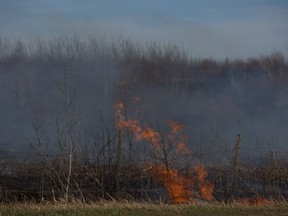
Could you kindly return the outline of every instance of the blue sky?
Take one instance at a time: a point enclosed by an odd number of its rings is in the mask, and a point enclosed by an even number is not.
[[[223,58],[228,57],[237,58],[266,54],[272,51],[279,50],[287,54],[288,50],[288,0],[282,0],[164,0],[57,0],[0,0],[0,36],[15,39],[21,38],[28,39],[38,37],[50,39],[62,35],[70,35],[77,34],[84,40],[91,36],[102,37],[121,36],[138,42],[155,41],[162,43],[172,42],[182,43],[191,54],[196,57],[208,57]]]

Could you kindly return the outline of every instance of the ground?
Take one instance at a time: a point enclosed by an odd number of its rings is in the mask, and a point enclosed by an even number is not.
[[[0,205],[0,216],[19,216],[33,215],[60,216],[64,215],[74,216],[88,216],[96,215],[101,216],[114,215],[125,216],[131,215],[148,216],[152,215],[157,216],[169,216],[192,215],[201,215],[205,216],[224,215],[246,216],[253,215],[278,215],[276,216],[288,215],[288,204],[286,203],[263,206],[259,207],[232,205],[215,204],[211,205],[176,205],[158,204],[158,205],[146,203],[117,203],[114,202],[110,203],[101,203],[85,205],[81,204],[71,204],[67,205],[61,204],[30,204]]]

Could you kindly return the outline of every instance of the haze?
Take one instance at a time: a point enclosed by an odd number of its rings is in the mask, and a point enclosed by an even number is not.
[[[173,42],[180,43],[195,57],[232,58],[243,58],[269,53],[276,50],[287,53],[288,45],[287,39],[288,35],[288,2],[284,0],[245,0],[237,1],[221,0],[217,1],[211,0],[198,1],[192,0],[175,1],[171,0],[148,0],[144,1],[126,0],[119,1],[115,0],[86,0],[82,1],[72,0],[46,0],[42,1],[34,0],[2,0],[0,4],[0,15],[1,37],[13,39],[24,39],[28,40],[39,37],[49,39],[63,35],[71,35],[76,34],[83,39],[87,39],[92,36],[101,37],[116,37],[120,36],[144,43],[151,40],[161,43]]]
[[[164,128],[168,120],[175,120],[184,124],[186,131],[191,139],[191,150],[196,153],[216,152],[219,159],[227,160],[232,150],[236,134],[243,134],[243,147],[268,153],[271,149],[287,153],[288,95],[287,83],[288,79],[287,45],[288,31],[288,1],[247,0],[237,1],[187,1],[156,0],[140,1],[131,0],[115,1],[109,0],[101,1],[51,0],[47,1],[25,0],[1,0],[0,5],[0,113],[4,113],[0,118],[0,147],[7,152],[28,152],[31,145],[35,145],[35,132],[32,127],[35,122],[35,115],[43,124],[43,129],[49,138],[51,149],[56,146],[55,121],[65,122],[65,102],[57,84],[64,84],[63,70],[68,72],[69,84],[77,90],[77,101],[82,114],[81,125],[83,144],[93,133],[97,135],[101,119],[111,131],[115,129],[113,121],[116,102],[124,99],[128,101],[129,96],[139,96],[141,100],[139,107],[129,100],[129,114],[136,114],[138,108],[145,111],[143,115]],[[123,86],[118,83],[128,84]]]

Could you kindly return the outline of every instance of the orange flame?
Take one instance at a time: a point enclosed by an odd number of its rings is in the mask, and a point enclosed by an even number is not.
[[[155,131],[151,128],[149,128],[143,129],[140,124],[139,122],[140,121],[128,119],[127,121],[124,115],[125,107],[124,103],[120,102],[119,101],[116,105],[116,115],[115,113],[116,119],[116,127],[119,128],[127,128],[131,131],[135,133],[135,138],[137,141],[146,140],[151,143],[154,149],[154,150],[158,151],[162,149],[161,140],[161,136],[159,132]]]
[[[181,155],[188,155],[190,154],[190,150],[188,148],[186,144],[186,137],[185,137],[182,135],[179,136],[179,132],[181,132],[184,128],[184,126],[178,122],[170,121],[169,124],[169,128],[170,126],[171,130],[167,137],[168,141],[171,142],[175,142],[176,146],[176,150],[175,151],[178,156]]]
[[[170,133],[169,133],[167,137],[170,142],[174,140],[174,139],[177,134],[178,133],[184,129],[184,126],[181,124],[177,122],[171,121],[169,123],[169,127],[172,129]]]
[[[123,113],[125,110],[125,106],[123,102],[118,102],[115,107],[116,109],[115,118],[116,116],[116,127],[119,128],[123,128],[125,125],[125,117]]]
[[[198,186],[199,191],[199,195],[205,200],[210,201],[213,199],[212,193],[214,188],[214,185],[206,180],[207,173],[203,165],[199,165],[194,167],[196,173],[195,178],[191,178],[185,177],[178,173],[177,170],[172,169],[165,166],[157,166],[152,169],[152,173],[159,182],[163,183],[169,197],[176,203],[181,203],[194,202],[193,196],[194,184],[196,181]],[[121,102],[116,104],[116,127],[121,129],[122,128],[126,128],[133,132],[134,132],[136,141],[147,140],[152,146],[154,151],[158,153],[165,148],[161,134],[149,127],[145,128],[142,128],[139,122],[140,121],[128,119],[125,115],[125,104]],[[177,156],[187,154],[191,154],[186,144],[186,138],[183,136],[177,134],[183,130],[184,126],[182,124],[170,121],[169,125],[172,130],[167,137],[167,141],[171,143],[175,143],[177,145],[175,151]]]
[[[170,120],[169,125],[173,132],[177,133],[178,132],[184,129],[184,125],[177,122],[171,121]]]
[[[134,132],[138,134],[139,133],[141,133],[142,129],[139,122],[136,120],[128,120],[124,122],[123,121],[123,126]]]
[[[139,132],[141,133],[136,134],[136,140],[138,141],[145,140],[149,141],[152,145],[154,149],[155,150],[160,151],[162,147],[161,142],[161,136],[159,132],[155,131],[151,128],[147,128],[143,130]]]
[[[125,106],[123,102],[118,102],[116,105],[116,110],[119,112],[121,112],[125,110]]]
[[[157,166],[153,168],[152,173],[159,182],[162,183],[170,198],[175,203],[186,203],[190,202],[195,203],[193,196],[193,191],[197,192],[196,191],[195,184],[196,182],[198,186],[198,192],[200,197],[207,201],[212,201],[213,197],[212,192],[213,194],[214,185],[206,179],[207,177],[207,172],[203,164],[194,167],[196,173],[194,178],[185,177],[178,172],[178,171],[173,169],[169,169],[163,166]]]
[[[163,184],[171,200],[175,203],[181,203],[194,202],[192,195],[193,182],[191,179],[181,176],[177,171],[172,169],[168,169],[162,166],[156,166],[152,171],[153,174],[157,180]]]
[[[190,151],[185,143],[179,142],[181,143],[178,143],[176,150],[175,150],[177,155],[189,155],[190,153]]]
[[[208,181],[206,180],[207,176],[207,172],[203,164],[201,164],[194,167],[196,174],[195,179],[197,180],[199,188],[199,194],[204,200],[208,201],[212,201],[213,197],[212,192],[213,194],[214,186],[214,185]]]

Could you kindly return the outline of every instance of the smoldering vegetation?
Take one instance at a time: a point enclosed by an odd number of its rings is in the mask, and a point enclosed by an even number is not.
[[[285,173],[288,135],[286,131],[288,124],[288,64],[286,55],[278,52],[246,59],[200,59],[187,53],[184,46],[172,43],[163,45],[152,42],[137,44],[125,39],[101,39],[91,38],[87,41],[82,41],[75,35],[74,37],[62,37],[48,41],[37,39],[28,42],[0,39],[0,124],[1,166],[3,182],[2,189],[2,200],[23,199],[30,197],[37,199],[53,199],[77,197],[85,200],[100,198],[112,198],[120,192],[130,197],[161,198],[162,193],[153,177],[153,173],[148,172],[151,160],[160,164],[164,163],[167,170],[177,168],[191,177],[198,175],[192,169],[195,164],[202,163],[211,168],[208,172],[208,177],[215,185],[215,199],[222,200],[247,194],[251,196],[260,195],[286,196],[287,177]],[[136,141],[128,127],[122,133],[115,125],[115,105],[120,102],[125,104],[124,116],[125,120],[134,119],[158,131],[164,138],[169,132],[169,122],[174,121],[184,125],[185,141],[190,153],[181,158],[177,155],[161,157],[155,153],[148,141]],[[235,136],[241,134],[241,148],[235,151]],[[176,147],[162,145],[160,149],[170,152]],[[16,183],[22,175],[26,178],[25,183]],[[20,191],[21,187],[26,187],[28,191]],[[16,195],[9,192],[17,190]],[[242,162],[246,167],[241,170]]]

